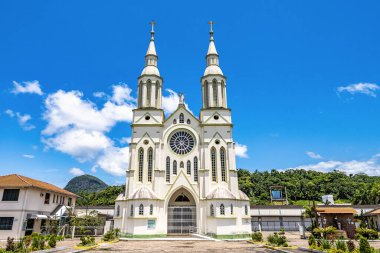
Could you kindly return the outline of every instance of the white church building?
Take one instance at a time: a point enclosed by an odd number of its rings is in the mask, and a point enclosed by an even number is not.
[[[216,50],[211,22],[210,38],[206,61],[206,68],[201,79],[202,99],[202,108],[198,119],[185,107],[184,98],[181,93],[177,110],[165,118],[162,106],[162,94],[163,80],[157,66],[158,57],[155,48],[153,23],[149,45],[145,58],[145,66],[138,80],[138,108],[133,111],[132,136],[130,145],[130,160],[126,175],[126,191],[116,199],[114,221],[114,227],[131,236],[158,236],[196,233],[221,237],[238,237],[251,233],[251,223],[249,199],[238,187],[235,153],[235,146],[232,136],[233,125],[230,110],[227,105],[227,84],[226,79],[219,65],[219,56]]]

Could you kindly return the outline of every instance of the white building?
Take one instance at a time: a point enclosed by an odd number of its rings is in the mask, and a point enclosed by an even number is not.
[[[0,240],[4,240],[8,237],[12,237],[17,239],[35,232],[43,232],[51,219],[58,219],[67,211],[67,207],[74,207],[77,196],[70,192],[50,184],[20,175],[13,174],[11,175],[0,176]]]
[[[155,50],[154,31],[152,26],[150,43],[145,58],[145,66],[138,80],[138,108],[134,110],[130,148],[130,160],[127,176],[125,193],[116,199],[114,223],[125,234],[137,235],[186,234],[196,232],[203,234],[236,236],[245,235],[251,232],[251,219],[249,211],[249,198],[239,190],[235,158],[235,146],[232,136],[232,128],[231,111],[227,105],[226,79],[219,65],[219,57],[214,42],[212,27],[210,33],[210,40],[206,60],[206,68],[201,79],[202,97],[202,108],[198,119],[185,106],[183,95],[181,93],[177,110],[166,118],[162,109],[162,94],[163,80],[157,66],[158,57]]]

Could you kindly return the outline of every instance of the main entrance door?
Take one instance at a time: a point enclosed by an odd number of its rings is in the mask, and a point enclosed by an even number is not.
[[[184,189],[180,189],[172,196],[169,202],[168,211],[168,221],[167,226],[168,234],[177,235],[189,234],[193,233],[197,231],[196,214],[196,207],[195,202],[192,196],[188,191]]]

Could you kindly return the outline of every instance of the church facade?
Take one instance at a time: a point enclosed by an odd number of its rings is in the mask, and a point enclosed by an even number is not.
[[[251,233],[251,223],[249,199],[238,187],[238,182],[235,157],[235,148],[232,136],[231,110],[227,107],[227,83],[219,64],[219,56],[216,50],[211,23],[209,47],[206,58],[206,68],[201,79],[202,99],[202,108],[198,119],[185,106],[183,94],[180,94],[178,109],[166,118],[162,108],[162,96],[163,80],[157,66],[158,58],[155,47],[153,25],[149,45],[145,58],[145,66],[138,80],[138,107],[133,111],[132,135],[130,145],[130,161],[126,176],[126,192],[117,197],[115,205],[114,227],[129,235],[155,235],[188,234],[195,233],[213,235],[239,235]]]

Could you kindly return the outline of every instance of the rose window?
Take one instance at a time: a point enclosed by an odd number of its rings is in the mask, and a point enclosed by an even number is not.
[[[181,155],[189,153],[193,148],[195,143],[193,136],[189,133],[185,131],[179,131],[174,133],[171,137],[169,141],[169,144],[172,150],[176,153]]]

